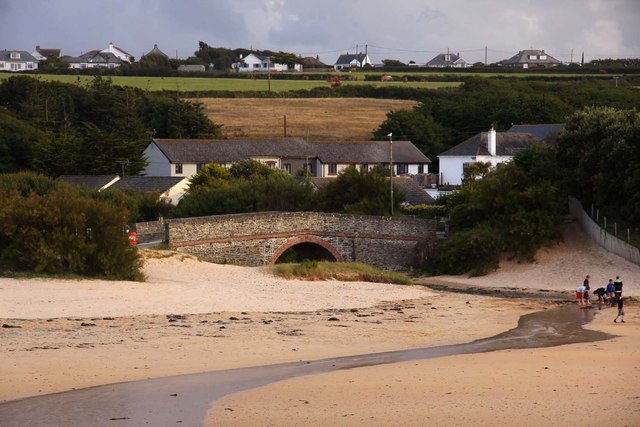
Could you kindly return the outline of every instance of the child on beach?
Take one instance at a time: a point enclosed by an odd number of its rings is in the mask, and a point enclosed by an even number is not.
[[[608,301],[613,301],[614,293],[614,288],[613,279],[609,279],[609,281],[607,285],[606,286],[606,292],[605,299]]]
[[[618,314],[614,320],[614,323],[617,323],[617,319],[621,317],[621,322],[624,323],[624,314],[623,303],[623,299],[624,298],[620,297],[616,300],[618,300]]]
[[[584,304],[584,294],[586,290],[586,287],[583,285],[576,287],[576,298],[579,304],[579,306],[583,306]]]

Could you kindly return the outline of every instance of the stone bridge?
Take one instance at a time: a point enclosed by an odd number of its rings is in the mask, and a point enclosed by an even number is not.
[[[168,246],[182,252],[189,253],[209,262],[254,266],[275,263],[286,252],[295,251],[300,258],[334,260],[340,262],[358,262],[386,269],[404,270],[410,268],[415,260],[417,243],[427,238],[436,238],[436,221],[409,217],[393,217],[335,214],[311,212],[263,212],[259,213],[224,215],[169,220],[164,223]]]

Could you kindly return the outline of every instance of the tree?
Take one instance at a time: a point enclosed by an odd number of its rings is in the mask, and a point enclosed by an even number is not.
[[[496,268],[501,255],[506,254],[520,261],[531,261],[538,249],[560,239],[566,196],[557,186],[555,152],[547,146],[537,145],[515,155],[513,161],[499,164],[482,179],[466,181],[462,189],[443,199],[449,208],[450,237],[442,244],[429,266],[432,272],[439,274],[445,273],[458,274],[469,272],[474,275],[483,275]]]
[[[565,129],[559,136],[557,141],[558,151],[558,161],[562,166],[562,175],[564,184],[572,194],[585,204],[595,203],[603,213],[615,218],[623,219],[632,224],[640,224],[640,114],[635,110],[618,110],[608,107],[588,107],[571,115],[568,119]]]
[[[360,171],[351,166],[344,170],[332,181],[316,192],[316,205],[318,210],[324,212],[335,212],[372,215],[391,215],[390,185],[387,178],[389,171],[378,168],[371,171]],[[393,203],[395,212],[399,211],[400,204],[404,201],[404,195],[394,187],[394,196]]]
[[[385,67],[404,67],[407,65],[406,64],[398,60],[392,59],[383,59],[382,62],[383,63]]]
[[[302,64],[303,60],[300,57],[293,53],[286,52],[280,51],[280,52],[273,54],[270,59],[271,63],[276,63],[285,64],[289,67],[293,67],[297,64]]]
[[[445,147],[443,143],[443,128],[440,124],[436,122],[430,114],[426,114],[418,110],[402,110],[392,111],[387,114],[387,118],[374,133],[374,136],[378,138],[385,138],[389,133],[393,133],[394,139],[399,140],[408,140],[414,143],[425,155],[431,159],[436,159],[438,154],[444,151]]]

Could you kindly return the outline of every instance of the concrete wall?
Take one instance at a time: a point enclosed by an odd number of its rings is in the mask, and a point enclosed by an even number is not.
[[[570,212],[579,222],[582,228],[595,242],[608,251],[620,256],[625,259],[640,266],[640,251],[637,247],[633,246],[622,240],[610,234],[603,229],[594,221],[590,217],[584,210],[580,202],[574,198],[570,197],[569,202]]]
[[[436,236],[436,221],[407,217],[389,217],[331,214],[308,212],[265,212],[259,213],[215,216],[172,220],[168,221],[169,246],[194,255],[211,262],[245,265],[260,265],[273,263],[284,250],[297,244],[307,242],[324,247],[339,261],[355,261],[390,269],[409,269],[414,260],[416,243],[424,238]]]

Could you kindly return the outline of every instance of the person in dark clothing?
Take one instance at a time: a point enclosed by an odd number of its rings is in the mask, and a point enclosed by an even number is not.
[[[618,301],[621,297],[622,296],[623,284],[619,276],[616,276],[616,280],[614,282],[614,296],[616,301]]]
[[[618,299],[618,314],[614,320],[614,323],[617,323],[617,319],[621,317],[621,322],[624,323],[624,314],[623,303],[623,299],[624,298],[620,297]]]
[[[606,290],[604,287],[600,287],[593,291],[594,295],[595,295],[598,297],[598,301],[599,303],[603,303],[605,302],[605,298]]]

